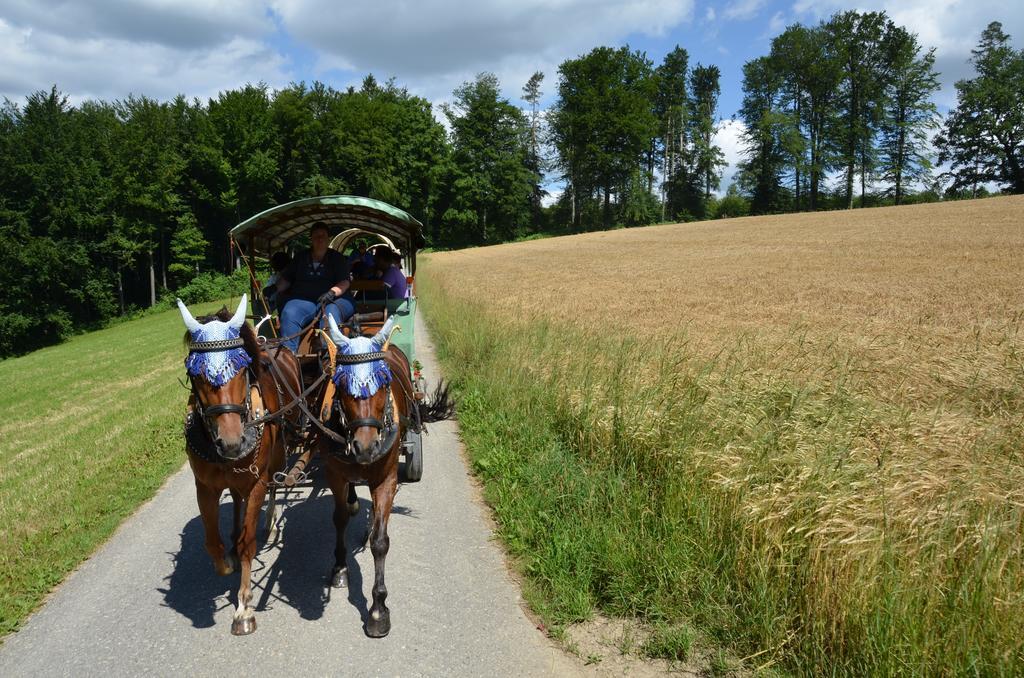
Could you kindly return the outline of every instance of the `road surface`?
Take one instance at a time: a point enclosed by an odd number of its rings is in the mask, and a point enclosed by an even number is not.
[[[260,675],[431,676],[529,676],[577,674],[578,666],[539,631],[523,612],[517,585],[511,580],[464,463],[454,421],[431,425],[424,439],[423,481],[400,487],[390,525],[391,548],[386,562],[392,630],[385,639],[370,639],[362,632],[374,573],[371,553],[359,547],[370,505],[367,488],[359,487],[361,510],[348,527],[350,586],[346,589],[329,589],[326,578],[333,561],[332,499],[323,482],[291,494],[284,505],[281,538],[261,548],[254,563],[254,594],[258,631],[247,637],[232,637],[229,631],[239,576],[216,577],[205,550],[191,472],[186,465],[105,544],[52,594],[46,604],[0,646],[0,676],[201,676]],[[440,374],[427,333],[417,317],[417,355],[428,376]],[[221,505],[222,534],[230,533],[230,506],[226,493]]]

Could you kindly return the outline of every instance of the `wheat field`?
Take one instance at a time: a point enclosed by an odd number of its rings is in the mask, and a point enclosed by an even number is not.
[[[603,232],[430,255],[425,268],[426,286],[439,305],[472,309],[474,321],[506,337],[529,337],[536,327],[560,329],[573,343],[562,352],[547,339],[533,339],[534,346],[501,345],[539,373],[576,430],[564,436],[582,449],[611,449],[622,441],[615,420],[636,422],[627,432],[658,473],[681,469],[704,480],[686,489],[706,494],[711,517],[737,534],[729,574],[783,589],[766,604],[739,597],[729,602],[759,615],[776,608],[778,618],[745,637],[756,647],[788,645],[793,667],[808,671],[1013,672],[1024,662],[1024,499],[1024,196],[951,203],[726,220]],[[611,402],[609,380],[621,387],[623,360],[629,361],[625,398]],[[581,369],[588,374],[585,386],[572,380]],[[657,430],[679,431],[675,437],[655,436]]]

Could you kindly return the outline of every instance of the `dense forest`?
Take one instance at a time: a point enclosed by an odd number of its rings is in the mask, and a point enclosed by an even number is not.
[[[772,41],[770,54],[745,64],[742,106],[746,151],[736,183],[718,198],[724,158],[713,140],[721,122],[719,70],[715,65],[691,65],[687,51],[677,46],[656,66],[643,52],[603,46],[559,66],[552,105],[542,111],[545,75],[537,72],[522,86],[521,101],[506,99],[495,75],[484,73],[458,87],[440,110],[397,84],[367,76],[359,87],[340,91],[319,82],[275,90],[253,83],[205,101],[180,96],[164,103],[141,95],[114,102],[88,101],[74,106],[56,86],[30,94],[23,103],[6,101],[0,112],[0,357],[25,352],[147,306],[209,274],[228,273],[234,266],[226,231],[235,223],[276,204],[314,195],[355,193],[398,205],[422,220],[429,245],[444,248],[489,244],[536,235],[739,215],[842,208],[977,195],[993,183],[1010,192],[1024,192],[1024,51],[1015,51],[998,23],[989,24],[973,54],[977,77],[956,83],[959,105],[942,123],[931,97],[938,88],[934,50],[925,50],[914,34],[879,13],[845,12],[815,26],[792,25]],[[565,188],[555,197],[545,191],[553,184]],[[936,160],[950,169],[936,175]]]

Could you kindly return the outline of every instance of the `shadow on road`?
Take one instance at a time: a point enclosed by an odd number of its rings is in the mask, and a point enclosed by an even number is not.
[[[294,609],[303,620],[320,620],[334,590],[329,586],[330,572],[334,563],[333,497],[321,477],[314,477],[314,484],[308,496],[293,491],[289,497],[278,496],[281,529],[276,540],[268,544],[261,542],[253,564],[254,601],[257,613],[273,609],[278,600]],[[174,568],[165,579],[167,587],[157,589],[164,595],[164,605],[189,619],[195,628],[212,627],[217,610],[237,604],[238,573],[223,577],[217,576],[204,546],[204,533],[201,520],[197,514],[182,528],[180,549],[175,553],[169,553]],[[360,497],[358,513],[350,519],[346,534],[348,577],[347,600],[359,613],[364,625],[368,614],[368,602],[363,590],[363,574],[355,556],[364,550],[372,503],[369,499]],[[231,501],[220,504],[220,528],[228,549],[232,517]],[[392,525],[396,517],[414,517],[411,509],[395,504],[392,513]],[[371,558],[369,580],[373,579]]]

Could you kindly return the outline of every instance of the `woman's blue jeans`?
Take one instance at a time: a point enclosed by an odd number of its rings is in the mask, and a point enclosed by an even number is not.
[[[316,302],[299,299],[290,299],[286,303],[281,314],[281,336],[290,337],[282,343],[293,352],[297,352],[299,342],[301,337],[295,335],[304,327],[313,320],[319,308]],[[352,315],[354,311],[354,304],[348,299],[343,297],[325,306],[326,313],[332,316],[338,324]],[[322,321],[322,327],[327,327],[326,321]]]

